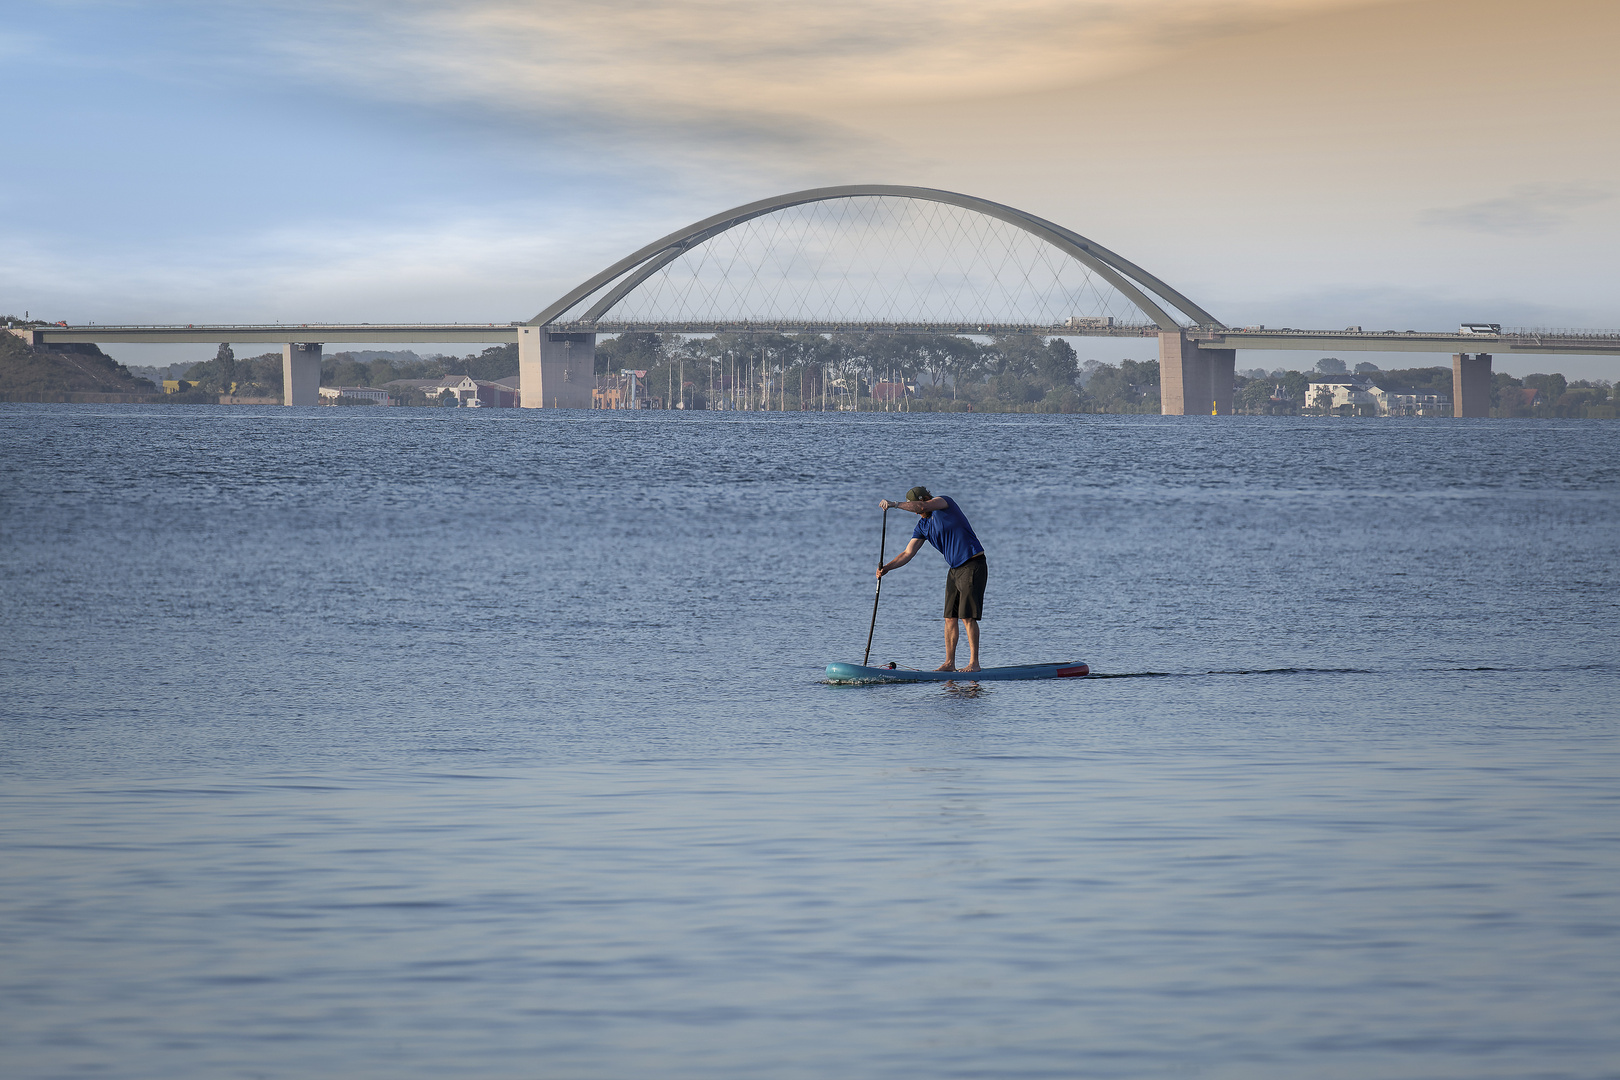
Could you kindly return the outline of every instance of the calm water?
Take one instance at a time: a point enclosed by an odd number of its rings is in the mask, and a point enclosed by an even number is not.
[[[9,406],[0,412],[0,1038],[7,1076],[230,1077],[1612,1077],[1620,1074],[1620,423],[1232,418],[583,414],[414,410]],[[861,658],[883,498],[919,482],[958,498],[990,552],[986,662],[1085,659],[1106,678],[973,688],[825,686],[825,662]],[[886,581],[873,661],[937,664],[942,564],[930,550]],[[915,519],[890,512],[890,555]]]

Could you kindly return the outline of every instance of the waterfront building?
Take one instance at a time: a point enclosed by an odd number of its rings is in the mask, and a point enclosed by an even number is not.
[[[1328,413],[1338,413],[1383,415],[1382,390],[1366,378],[1354,375],[1334,375],[1330,376],[1313,376],[1304,404],[1307,408],[1316,409],[1326,404]]]
[[[1427,390],[1408,388],[1397,388],[1384,391],[1384,407],[1380,415],[1413,417],[1453,416],[1453,407],[1450,395]]]
[[[462,407],[520,407],[519,376],[491,381],[475,380],[466,375],[452,375],[436,379],[406,379],[390,381],[385,387],[398,393],[406,391],[421,391],[433,404],[439,404],[442,394],[449,392]]]
[[[487,393],[489,399],[485,403],[495,407],[521,407],[521,399],[520,376],[512,376],[489,383],[480,382],[481,395]]]
[[[1397,417],[1452,416],[1451,395],[1429,390],[1389,386],[1382,383],[1372,374],[1314,376],[1304,404],[1311,408],[1319,407],[1319,396],[1323,390],[1332,396],[1328,411],[1337,414],[1391,416]]]
[[[322,386],[318,388],[322,404],[335,405],[341,397],[361,400],[384,406],[392,404],[386,389],[369,387],[335,386]]]

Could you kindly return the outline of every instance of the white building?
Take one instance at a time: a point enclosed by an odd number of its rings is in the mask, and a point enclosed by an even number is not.
[[[1326,403],[1330,412],[1335,412],[1345,406],[1350,406],[1360,412],[1363,406],[1374,406],[1382,414],[1381,401],[1374,391],[1383,392],[1367,380],[1347,375],[1339,377],[1312,381],[1304,403],[1305,408],[1315,409],[1322,405],[1324,392],[1332,399]]]
[[[520,407],[519,376],[493,381],[477,381],[466,375],[451,375],[436,379],[395,380],[387,385],[401,391],[420,391],[432,404],[439,404],[443,393],[450,393],[458,405],[469,407]]]
[[[390,405],[390,399],[386,390],[380,388],[364,387],[320,386],[319,392],[323,404],[336,404],[339,397],[345,397],[369,401],[379,405]]]
[[[1450,396],[1429,391],[1406,388],[1390,388],[1379,385],[1371,375],[1345,375],[1338,377],[1312,381],[1304,403],[1307,408],[1319,407],[1319,395],[1325,390],[1331,395],[1330,412],[1336,412],[1347,406],[1357,413],[1364,413],[1371,405],[1379,416],[1451,416],[1452,412]]]
[[[1452,417],[1453,411],[1451,396],[1430,391],[1403,388],[1386,391],[1383,415],[1396,416],[1435,416]]]
[[[424,391],[430,399],[437,399],[447,391],[453,394],[463,406],[480,406],[477,382],[467,375],[452,375],[444,377],[435,384],[424,387]]]

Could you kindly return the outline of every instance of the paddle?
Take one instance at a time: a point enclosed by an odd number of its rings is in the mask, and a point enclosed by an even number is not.
[[[875,623],[881,591],[881,585],[882,577],[877,577],[874,605],[866,650],[863,659],[863,667],[868,664],[870,653],[870,649],[875,629]],[[882,527],[880,534],[880,553],[878,567],[882,568],[884,561],[884,554],[886,543],[886,523],[887,507],[883,510]]]

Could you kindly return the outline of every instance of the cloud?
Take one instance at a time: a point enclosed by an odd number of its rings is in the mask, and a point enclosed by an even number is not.
[[[483,321],[527,319],[575,283],[584,272],[568,260],[594,268],[642,241],[642,231],[607,229],[587,221],[562,221],[531,206],[490,206],[485,214],[442,215],[413,225],[398,220],[290,223],[236,234],[228,245],[206,236],[174,240],[156,250],[107,252],[90,261],[80,251],[22,237],[7,252],[15,257],[14,265],[0,265],[0,294],[68,321],[144,322]]]
[[[1602,55],[1619,25],[1612,0],[1009,0],[992,5],[951,0],[239,0],[76,0],[27,6],[0,33],[0,90],[23,141],[53,146],[50,169],[18,172],[0,191],[9,226],[0,292],[71,318],[214,320],[284,318],[527,318],[568,287],[643,243],[711,212],[775,191],[862,180],[930,185],[985,195],[1076,227],[1163,275],[1228,322],[1419,327],[1459,319],[1613,326],[1615,299],[1601,287],[1615,229],[1615,141],[1591,137],[1610,120],[1617,77]],[[1408,313],[1392,298],[1350,296],[1294,305],[1281,291],[1334,281],[1454,288],[1463,296],[1572,299],[1583,311],[1557,316],[1443,301]],[[1543,152],[1502,158],[1493,185],[1460,195],[1454,162],[1478,151],[1478,131]]]
[[[1432,226],[1505,236],[1540,235],[1551,233],[1569,220],[1574,211],[1609,200],[1614,195],[1611,191],[1583,184],[1543,184],[1517,185],[1509,195],[1452,208],[1437,208],[1426,211],[1422,216],[1423,223]]]
[[[1361,0],[1020,0],[988,5],[972,0],[712,0],[426,0],[386,4],[353,2],[276,8],[281,17],[268,35],[274,48],[310,74],[347,82],[373,95],[402,100],[469,103],[557,119],[573,116],[582,130],[607,123],[616,131],[653,135],[668,125],[787,138],[867,103],[936,100],[1019,93],[1106,77],[1199,42]]]

